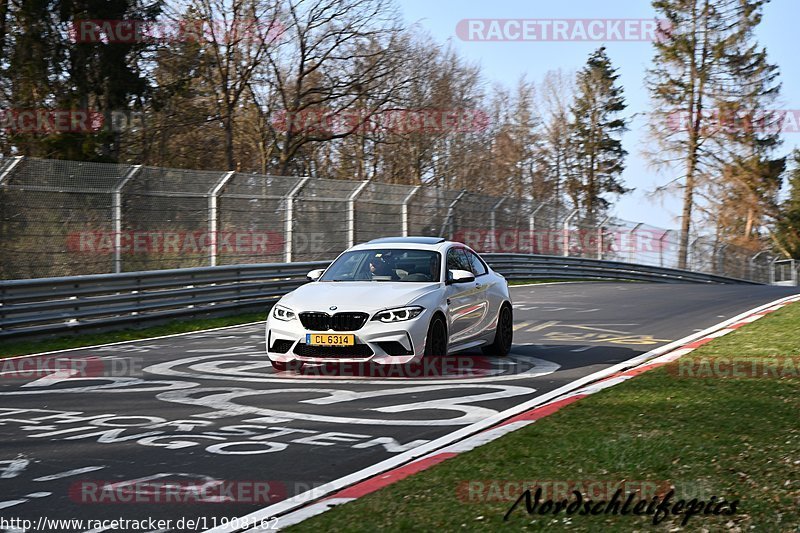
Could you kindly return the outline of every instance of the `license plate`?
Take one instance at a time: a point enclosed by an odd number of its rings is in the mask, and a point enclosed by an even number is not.
[[[306,344],[310,346],[353,346],[355,343],[355,336],[351,334],[306,334]]]

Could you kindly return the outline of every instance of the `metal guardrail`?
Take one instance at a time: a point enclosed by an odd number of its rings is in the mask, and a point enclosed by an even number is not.
[[[328,261],[311,262],[222,266],[67,277],[0,281],[0,339],[28,335],[60,334],[88,330],[108,330],[123,325],[152,323],[186,316],[211,315],[252,310],[264,310],[281,296],[306,282],[308,270],[327,267]],[[510,279],[601,279],[661,282],[733,283],[756,283],[695,272],[619,262],[551,256],[510,254],[484,254],[485,259],[494,269]]]
[[[624,280],[672,283],[683,283],[687,282],[698,283],[747,284],[757,285],[761,283],[751,281],[691,271],[614,261],[567,257],[539,255],[507,254],[482,254],[492,268],[510,280],[527,279],[579,279]]]
[[[306,275],[310,269],[327,267],[328,261],[316,262],[222,266],[66,277],[0,281],[0,339],[24,335],[68,333],[80,330],[109,330],[121,325],[142,324],[195,315],[218,315],[251,310],[264,310],[281,296],[306,282]]]

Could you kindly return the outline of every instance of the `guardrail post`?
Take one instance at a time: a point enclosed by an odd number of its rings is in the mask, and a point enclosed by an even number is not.
[[[409,219],[408,207],[411,200],[417,193],[422,186],[415,186],[406,196],[403,201],[401,210],[402,228],[402,236],[407,237],[409,233],[409,224],[408,217]]]
[[[286,263],[291,263],[293,258],[293,214],[294,200],[296,196],[301,190],[310,178],[308,176],[300,179],[289,192],[285,197],[284,240],[284,259]]]
[[[13,173],[14,169],[25,159],[25,156],[16,156],[13,161],[0,175],[0,185],[2,185],[4,180]]]
[[[673,230],[666,229],[662,235],[659,240],[659,264],[662,268],[664,265],[663,257],[664,245],[664,240]]]
[[[131,167],[122,179],[114,188],[112,194],[112,209],[114,241],[114,273],[122,273],[122,227],[123,223],[122,212],[122,192],[124,187],[141,169],[142,165],[136,165]]]
[[[354,246],[355,242],[355,202],[358,196],[369,183],[371,181],[368,179],[362,182],[347,198],[348,205],[347,206],[348,234],[348,248]]]
[[[490,229],[492,237],[491,241],[492,245],[492,250],[493,252],[497,250],[497,245],[496,222],[496,210],[505,202],[506,198],[504,197],[495,203],[490,214]]]
[[[529,217],[530,246],[530,253],[534,255],[535,231],[535,221],[537,213],[543,208],[545,204],[541,203],[532,211]]]
[[[597,228],[597,259],[603,260],[604,242],[604,227],[609,221],[611,217],[610,216],[606,216]]]
[[[445,236],[445,230],[450,226],[449,238],[453,238],[454,229],[452,222],[454,211],[456,205],[466,193],[463,189],[454,200],[449,204],[448,211],[440,232],[440,236],[443,237]]]
[[[635,263],[634,257],[635,253],[636,246],[635,239],[636,241],[635,233],[644,223],[637,223],[634,227],[629,233],[629,263]]]
[[[572,211],[565,220],[563,224],[563,256],[568,258],[569,254],[569,240],[570,242],[569,233],[569,224],[574,217],[578,214],[578,209],[573,209]]]
[[[230,179],[235,175],[235,171],[229,171],[222,176],[209,193],[208,202],[208,220],[209,242],[209,266],[217,266],[218,244],[217,234],[218,232],[218,197],[220,192]]]

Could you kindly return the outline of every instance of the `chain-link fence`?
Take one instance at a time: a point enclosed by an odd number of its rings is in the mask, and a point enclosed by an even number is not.
[[[493,197],[427,186],[406,186],[369,182],[74,162],[15,157],[0,160],[0,279],[15,279],[231,264],[328,260],[350,245],[383,236],[400,235],[442,236],[464,242],[481,252],[528,253],[607,259],[666,267],[678,267],[679,234],[675,231],[616,219],[588,220],[576,210],[514,197]],[[702,237],[692,239],[687,269],[764,282],[774,281],[775,258],[767,252],[757,253]]]

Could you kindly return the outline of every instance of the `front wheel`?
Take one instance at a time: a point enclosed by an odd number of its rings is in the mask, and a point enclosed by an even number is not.
[[[510,351],[513,339],[513,318],[511,308],[505,304],[501,309],[496,330],[495,338],[492,344],[482,347],[482,352],[487,355],[502,357],[507,355]]]
[[[436,316],[430,324],[425,344],[424,356],[446,356],[447,354],[448,343],[446,326],[441,317]]]

